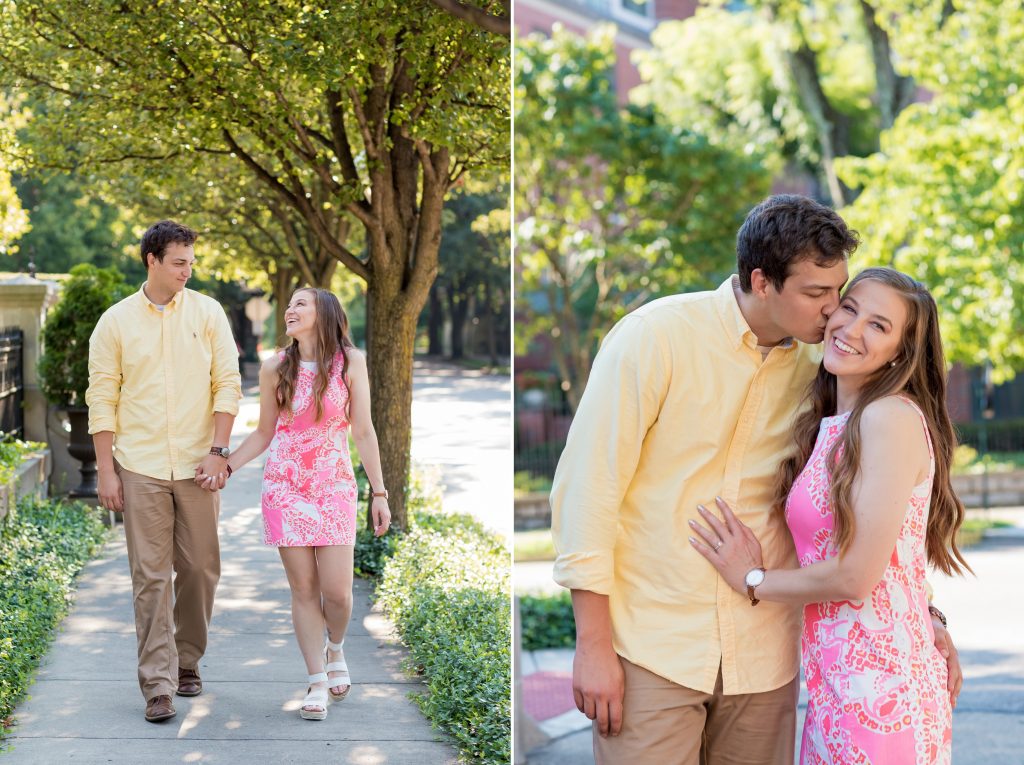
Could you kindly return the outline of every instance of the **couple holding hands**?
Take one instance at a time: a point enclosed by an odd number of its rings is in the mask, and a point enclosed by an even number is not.
[[[594,751],[598,763],[650,762],[777,765],[793,763],[800,663],[809,695],[800,748],[800,763],[949,764],[952,711],[962,680],[957,654],[924,578],[929,565],[947,574],[970,570],[954,543],[965,510],[949,484],[955,436],[945,403],[946,371],[935,303],[926,287],[892,268],[867,268],[848,283],[847,261],[859,238],[834,211],[802,196],[771,196],[749,213],[737,236],[737,271],[715,291],[663,297],[626,316],[605,338],[573,422],[551,492],[556,551],[555,579],[571,590],[578,634],[572,684],[578,708],[595,721]]]
[[[151,226],[142,238],[140,254],[148,276],[139,291],[108,309],[96,325],[89,348],[89,428],[96,446],[100,502],[107,509],[122,511],[132,580],[138,651],[138,680],[146,702],[145,719],[154,723],[175,717],[172,695],[197,696],[204,688],[197,668],[205,650],[220,566],[218,534],[219,492],[239,468],[268,449],[262,495],[264,543],[278,548],[290,587],[293,625],[309,676],[309,687],[299,713],[305,719],[324,720],[329,699],[342,700],[352,686],[342,648],[352,606],[353,549],[357,523],[357,486],[346,440],[350,429],[372,488],[372,514],[376,535],[385,534],[391,524],[376,435],[371,422],[367,362],[348,337],[348,320],[335,295],[323,289],[300,288],[292,296],[285,315],[289,346],[263,363],[259,374],[260,414],[258,426],[233,453],[227,449],[241,391],[237,348],[223,308],[213,299],[185,287],[195,262],[195,231],[166,219]]]

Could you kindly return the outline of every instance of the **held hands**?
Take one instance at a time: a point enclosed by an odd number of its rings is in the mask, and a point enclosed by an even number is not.
[[[723,515],[724,524],[702,505],[698,505],[698,510],[710,530],[694,520],[688,522],[699,538],[691,537],[689,539],[694,548],[706,558],[733,589],[742,594],[746,594],[745,576],[751,569],[763,567],[761,546],[751,529],[737,519],[726,502],[717,496],[716,502]]]
[[[202,488],[212,492],[222,489],[226,484],[228,474],[227,467],[228,459],[214,454],[207,454],[196,469],[195,483]]]
[[[386,498],[382,496],[372,497],[371,512],[373,522],[374,536],[378,537],[382,536],[389,530],[391,521],[391,515]]]

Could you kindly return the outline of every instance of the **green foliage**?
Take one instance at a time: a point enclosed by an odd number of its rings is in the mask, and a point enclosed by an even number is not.
[[[26,270],[31,260],[39,273],[66,273],[77,263],[90,263],[98,267],[114,267],[129,276],[132,283],[141,283],[145,278],[145,270],[138,254],[138,241],[129,222],[129,213],[122,207],[102,201],[96,194],[96,183],[70,174],[46,179],[16,175],[14,179],[16,190],[29,217],[32,229],[20,240],[18,253],[12,258],[11,269]]]
[[[519,596],[519,611],[521,631],[522,649],[528,651],[552,648],[574,648],[576,638],[575,625],[570,594],[566,591],[554,596],[543,596],[525,595]]]
[[[8,483],[14,475],[16,470],[23,462],[27,456],[46,448],[46,443],[19,440],[10,434],[0,433],[0,486]]]
[[[767,166],[777,173],[789,162],[817,177],[821,174],[823,127],[815,118],[802,87],[818,87],[848,131],[848,151],[862,156],[876,148],[879,128],[877,109],[871,102],[875,87],[869,41],[857,3],[818,0],[785,8],[778,3],[751,2],[745,10],[735,11],[717,7],[701,8],[689,19],[661,24],[652,35],[653,48],[638,54],[638,65],[645,82],[636,92],[637,102],[655,104],[672,123],[700,131],[712,140],[763,156]],[[815,60],[817,78],[813,85],[800,81],[792,57],[799,51]],[[764,11],[769,5],[775,9],[771,14]]]
[[[35,670],[48,647],[53,631],[67,611],[76,573],[95,553],[105,536],[105,530],[96,510],[83,504],[48,500],[28,499],[19,502],[16,512],[0,526],[0,633],[0,720],[7,718],[26,693]]]
[[[451,324],[452,358],[463,358],[462,335],[470,304],[475,304],[478,313],[496,322],[508,315],[510,296],[510,231],[509,190],[506,184],[499,184],[490,192],[472,192],[464,189],[451,195],[445,206],[444,236],[439,254],[439,273],[436,285],[444,288]],[[503,331],[508,332],[507,317]]]
[[[535,493],[550,493],[552,486],[552,481],[550,477],[543,475],[538,475],[525,470],[514,472],[514,491],[517,496],[519,495]]]
[[[30,228],[27,216],[13,187],[8,163],[2,159],[3,153],[17,146],[15,131],[23,117],[17,106],[17,100],[12,101],[5,93],[0,92],[0,256],[17,252],[16,240]]]
[[[624,313],[654,297],[690,287],[708,287],[729,270],[734,258],[734,235],[747,210],[767,193],[769,177],[755,157],[712,142],[690,128],[670,126],[651,106],[620,106],[611,87],[615,64],[613,27],[601,27],[585,39],[557,27],[550,39],[535,34],[518,42],[515,77],[515,210],[521,222],[516,233],[520,286],[517,290],[517,338],[523,348],[538,335],[552,336],[560,378],[573,409],[581,395],[599,337]]]
[[[903,14],[893,20],[895,41],[905,64],[930,92],[930,100],[908,107],[882,137],[881,151],[865,159],[847,159],[839,164],[839,173],[850,183],[863,185],[865,192],[843,214],[865,237],[858,265],[887,264],[909,273],[929,287],[937,303],[948,361],[972,365],[992,364],[995,383],[1009,379],[1024,362],[1024,118],[1024,9],[1019,5],[982,0],[961,4],[945,19],[938,13]]]
[[[428,718],[454,738],[466,760],[496,765],[510,761],[510,572],[508,551],[501,539],[465,516],[439,516],[421,519],[421,525],[405,536],[387,564],[377,594],[409,648],[412,665],[422,674],[430,692],[413,696]]]
[[[130,294],[133,290],[115,268],[103,269],[84,263],[71,268],[71,277],[63,283],[63,293],[57,305],[52,308],[43,326],[42,339],[44,350],[40,358],[38,370],[42,392],[49,402],[62,407],[85,405],[85,394],[88,387],[88,353],[90,336],[103,312],[112,305]]]

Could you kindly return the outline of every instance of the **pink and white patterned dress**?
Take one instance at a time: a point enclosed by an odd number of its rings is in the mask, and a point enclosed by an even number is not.
[[[316,411],[313,395],[316,362],[303,362],[298,372],[291,411],[280,413],[264,470],[261,502],[264,522],[264,543],[271,546],[322,546],[355,544],[357,488],[348,447],[347,387],[342,383],[343,356],[339,353],[334,357],[320,421],[314,421]]]
[[[931,442],[923,416],[915,403],[901,397],[920,414],[928,442],[930,461],[929,478],[914,488],[889,564],[868,599],[811,603],[803,608],[802,663],[809,698],[801,742],[800,765],[891,765],[943,765],[951,762],[951,709],[947,688],[947,664],[935,646],[925,587],[926,563],[925,537],[935,465]],[[786,504],[786,518],[797,548],[801,568],[837,555],[832,540],[834,522],[828,494],[830,482],[826,466],[827,454],[844,430],[849,413],[823,418],[812,455],[793,485]]]

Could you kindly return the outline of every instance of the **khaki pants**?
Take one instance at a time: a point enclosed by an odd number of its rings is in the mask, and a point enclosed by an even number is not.
[[[124,501],[124,523],[131,574],[138,649],[138,676],[141,690],[147,701],[159,695],[174,695],[178,686],[178,668],[197,669],[206,648],[215,590],[220,576],[220,559],[217,526],[220,505],[219,494],[202,489],[190,479],[172,481],[155,479],[126,470],[114,463],[122,482]]]
[[[627,763],[668,765],[792,765],[794,758],[796,710],[799,687],[799,676],[779,689],[762,693],[726,696],[722,692],[721,671],[713,694],[703,693],[683,687],[623,659],[625,690],[622,731],[618,736],[602,738],[594,725],[594,752],[597,765],[621,765]]]

